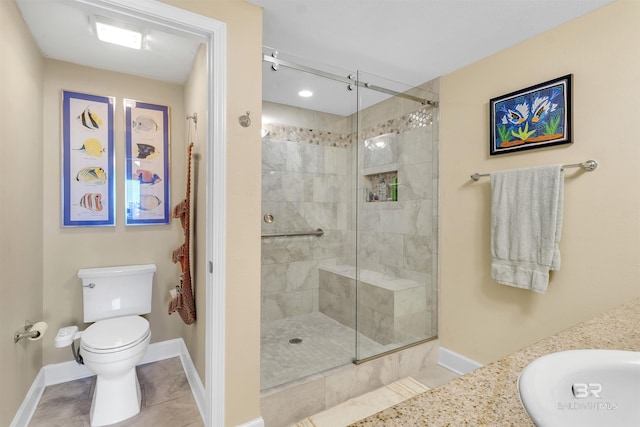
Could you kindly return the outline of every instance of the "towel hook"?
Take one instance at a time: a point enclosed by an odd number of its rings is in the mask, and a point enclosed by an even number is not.
[[[194,123],[195,127],[196,130],[197,128],[197,112],[194,112],[193,115],[187,115],[186,118],[187,120],[192,119]]]
[[[239,122],[242,127],[249,127],[251,124],[250,112],[248,111],[247,110],[246,115],[239,116]]]

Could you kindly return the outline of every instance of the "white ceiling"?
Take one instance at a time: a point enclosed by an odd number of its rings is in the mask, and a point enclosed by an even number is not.
[[[278,49],[283,57],[299,57],[300,62],[343,75],[351,71],[360,70],[411,86],[415,86],[451,72],[596,9],[614,0],[247,0],[263,8],[263,45]],[[136,18],[127,17],[127,22],[145,26],[149,29],[148,46],[142,51],[136,51],[100,42],[93,35],[89,16],[97,12],[80,3],[68,0],[15,0],[44,57],[181,84],[186,80],[201,40],[148,22],[136,22]],[[263,68],[263,99],[347,115],[350,109],[332,110],[314,98],[312,106],[295,95],[300,84],[297,79],[301,73],[274,72],[266,64]],[[344,105],[343,95],[325,94],[326,103],[338,101]],[[344,93],[344,85],[340,85],[340,93]],[[390,87],[396,84],[385,80]],[[346,103],[354,107],[349,99]]]
[[[612,2],[614,0],[247,0],[264,8],[263,45],[322,63],[330,64],[353,70],[360,69],[415,86],[463,67]]]
[[[263,8],[263,45],[279,51],[281,57],[296,55],[306,65],[311,65],[327,70],[328,64],[352,71],[359,70],[413,87],[447,74],[601,7],[614,0],[246,0]],[[263,99],[303,107],[312,101],[296,99],[293,94],[309,84],[292,76],[278,76],[267,67],[263,67]],[[313,109],[345,115],[354,111],[347,108],[348,102],[340,102],[340,108],[326,107],[322,100],[313,103]],[[344,92],[333,92],[331,98],[344,97]],[[395,86],[392,82],[384,80],[381,86]]]
[[[105,16],[105,12],[97,8],[79,2],[64,0],[15,0],[30,30],[44,57],[111,71],[120,72],[173,83],[183,84],[188,76],[201,41],[195,35],[168,29],[166,27],[131,17],[123,18],[116,15],[106,15],[110,18],[138,26],[148,30],[145,49],[137,50],[101,42],[95,37],[90,19],[92,15]]]

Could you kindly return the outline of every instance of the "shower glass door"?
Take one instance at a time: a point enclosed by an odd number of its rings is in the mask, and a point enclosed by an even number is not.
[[[436,91],[428,85],[414,89],[364,72],[353,72],[266,49],[263,64],[262,169],[262,228],[261,323],[261,389],[265,390],[353,362],[359,362],[436,336],[437,244],[437,144],[435,126],[438,110],[426,100],[437,101]]]
[[[435,127],[437,116],[437,97],[429,84],[422,87],[413,88],[364,72],[358,72],[358,92],[357,141],[352,148],[357,162],[355,171],[358,189],[354,204],[357,218],[356,247],[356,308],[357,350],[356,359],[360,361],[435,337],[437,333],[437,192],[437,134]]]
[[[357,98],[355,87],[349,79],[349,72],[280,53],[277,60],[266,50],[263,65],[262,166],[262,211],[260,220],[262,225],[261,324],[261,390],[267,389],[352,362],[355,355],[355,268],[347,272],[348,260],[355,260],[355,213],[351,204],[356,186],[353,170]],[[304,71],[286,66],[290,62],[305,65]]]

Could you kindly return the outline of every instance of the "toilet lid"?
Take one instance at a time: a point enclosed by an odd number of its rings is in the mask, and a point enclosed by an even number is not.
[[[150,333],[148,321],[142,317],[135,315],[98,321],[91,325],[82,333],[81,340],[81,346],[90,351],[104,352],[105,351],[112,352],[121,351],[134,346],[144,340]]]

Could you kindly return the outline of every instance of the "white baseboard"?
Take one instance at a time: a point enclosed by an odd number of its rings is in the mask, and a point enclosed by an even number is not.
[[[237,426],[238,427],[264,427],[264,420],[260,417],[255,419]]]
[[[36,409],[40,399],[46,386],[44,371],[41,369],[37,375],[22,403],[19,408],[10,426],[11,427],[22,427],[28,425]]]
[[[445,348],[441,347],[440,346],[438,356],[438,365],[439,365],[449,370],[462,375],[472,371],[482,366],[482,364]]]
[[[185,343],[181,337],[179,340],[181,347],[180,357],[183,368],[202,419],[205,420],[206,416],[206,395],[205,390],[199,375],[189,354]]]
[[[149,346],[143,358],[139,364],[146,364],[174,357],[181,356],[186,353],[188,357],[188,352],[185,344],[183,338],[177,338],[175,339],[152,343]]]
[[[45,387],[51,385],[67,382],[94,375],[85,366],[72,361],[47,365],[41,369],[29,390],[10,426],[15,427],[26,427],[34,414]],[[182,338],[175,339],[150,344],[140,364],[150,363],[174,357],[180,357],[183,368],[202,418],[204,419],[205,399],[205,390]]]

